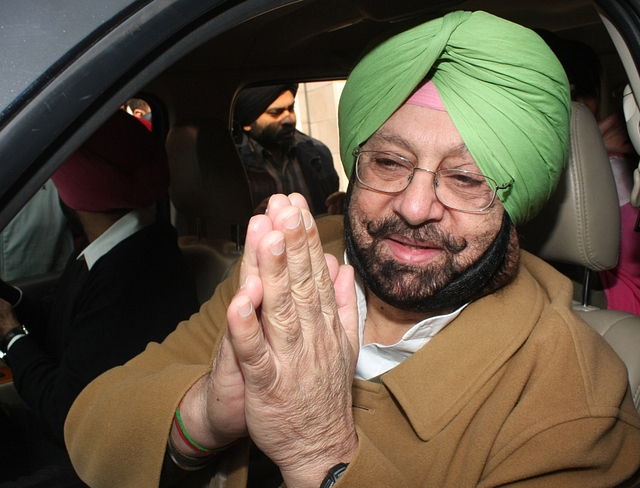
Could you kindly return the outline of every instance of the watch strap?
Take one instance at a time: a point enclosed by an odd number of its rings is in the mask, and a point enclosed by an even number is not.
[[[330,488],[334,486],[337,482],[339,478],[343,475],[349,465],[346,463],[339,463],[331,468],[328,472],[320,487],[321,488]]]
[[[11,341],[18,336],[22,335],[26,335],[26,332],[23,326],[19,327],[16,327],[8,331],[0,341],[0,359],[7,353],[8,347]]]

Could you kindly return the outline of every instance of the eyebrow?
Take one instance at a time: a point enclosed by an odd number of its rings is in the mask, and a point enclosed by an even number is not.
[[[295,106],[295,102],[287,106],[271,106],[267,108],[266,112],[277,111],[281,111],[288,110],[292,111],[293,110]]]

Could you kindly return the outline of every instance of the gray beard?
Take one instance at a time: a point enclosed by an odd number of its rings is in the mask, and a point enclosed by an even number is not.
[[[349,210],[352,188],[350,188],[345,203],[344,223],[347,258],[362,279],[366,287],[379,298],[390,305],[402,310],[420,313],[447,312],[457,309],[464,304],[487,294],[506,284],[515,274],[518,263],[519,249],[515,232],[508,214],[504,212],[500,230],[483,255],[462,272],[456,270],[451,266],[446,266],[442,272],[448,281],[432,291],[426,290],[433,287],[436,279],[432,270],[421,270],[421,282],[426,285],[421,289],[405,292],[391,291],[389,284],[398,281],[398,277],[406,273],[416,274],[415,269],[390,260],[380,264],[375,262],[375,258],[372,253],[356,244],[353,239],[353,229],[349,215]],[[458,252],[466,247],[467,243],[450,242],[444,237],[440,237],[444,246],[452,252]]]

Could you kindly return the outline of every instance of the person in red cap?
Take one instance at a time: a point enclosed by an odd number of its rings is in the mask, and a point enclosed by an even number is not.
[[[6,283],[0,284],[0,353],[12,371],[15,387],[27,406],[7,408],[0,416],[0,442],[6,443],[0,463],[0,487],[8,480],[11,487],[59,487],[84,486],[72,468],[63,442],[63,426],[68,411],[77,395],[92,380],[106,370],[122,364],[144,350],[149,342],[160,342],[182,321],[198,310],[195,283],[184,262],[177,243],[177,234],[170,224],[156,217],[156,202],[167,190],[169,183],[168,161],[164,148],[141,123],[119,109],[52,177],[65,212],[82,232],[82,239],[70,258],[54,290],[45,300],[36,302]],[[11,460],[10,451],[22,461],[5,467],[2,462]]]

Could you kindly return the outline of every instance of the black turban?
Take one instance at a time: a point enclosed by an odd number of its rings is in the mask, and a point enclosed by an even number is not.
[[[290,90],[295,97],[298,87],[298,83],[293,84],[273,85],[243,89],[238,96],[235,104],[234,113],[234,126],[243,127],[249,125],[259,118],[276,99],[283,93]]]

